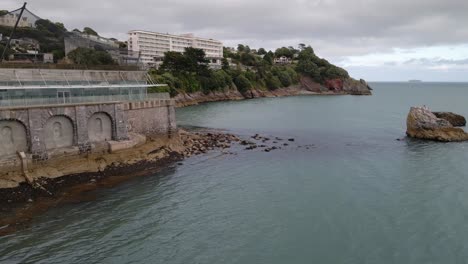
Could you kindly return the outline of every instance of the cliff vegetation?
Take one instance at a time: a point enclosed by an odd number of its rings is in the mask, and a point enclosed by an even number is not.
[[[312,83],[326,90],[339,90],[343,88],[343,84],[357,82],[351,79],[347,71],[316,55],[312,47],[300,44],[297,49],[292,47],[282,47],[273,52],[262,48],[255,50],[241,44],[236,49],[224,48],[224,55],[221,69],[210,69],[207,65],[211,62],[207,59],[203,50],[194,48],[186,48],[184,53],[174,52],[166,52],[161,66],[157,69],[150,70],[151,77],[159,83],[166,83],[169,87],[153,88],[151,92],[170,92],[171,96],[175,96],[181,93],[192,93],[201,92],[205,94],[222,91],[226,89],[236,89],[243,95],[248,94],[250,90],[271,91],[300,84],[301,80],[305,77]]]

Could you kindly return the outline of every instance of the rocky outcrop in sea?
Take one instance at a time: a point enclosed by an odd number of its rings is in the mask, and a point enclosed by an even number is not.
[[[454,127],[462,127],[466,126],[466,121],[465,117],[462,116],[451,112],[433,112],[434,115],[439,118],[444,119],[451,123]]]

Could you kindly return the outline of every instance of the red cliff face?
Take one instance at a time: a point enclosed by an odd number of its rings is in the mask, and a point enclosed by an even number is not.
[[[343,91],[343,80],[339,79],[330,79],[325,81],[325,87],[332,91]]]

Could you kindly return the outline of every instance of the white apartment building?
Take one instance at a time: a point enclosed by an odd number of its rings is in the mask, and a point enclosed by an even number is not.
[[[194,34],[174,35],[138,30],[129,31],[128,50],[134,52],[140,52],[140,56],[141,62],[148,66],[158,66],[162,61],[165,52],[169,51],[184,52],[184,48],[189,47],[198,48],[204,50],[207,58],[210,59],[212,64],[220,64],[223,56],[223,43],[217,40],[201,38],[192,35]]]

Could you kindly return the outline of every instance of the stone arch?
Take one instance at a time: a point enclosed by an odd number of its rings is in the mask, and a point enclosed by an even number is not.
[[[69,147],[73,146],[74,140],[74,128],[72,120],[66,116],[60,115],[56,115],[58,116],[53,116],[49,118],[45,124],[44,129],[44,137],[43,137],[45,144],[47,150],[60,148]]]
[[[28,144],[27,135],[27,131],[26,127],[23,123],[18,120],[14,119],[8,119],[6,120],[0,120],[0,156],[4,156],[13,155],[17,152],[28,152],[29,149]]]
[[[90,142],[102,142],[112,140],[113,132],[113,124],[112,119],[107,113],[103,112],[97,112],[92,115],[88,120],[88,137]]]

